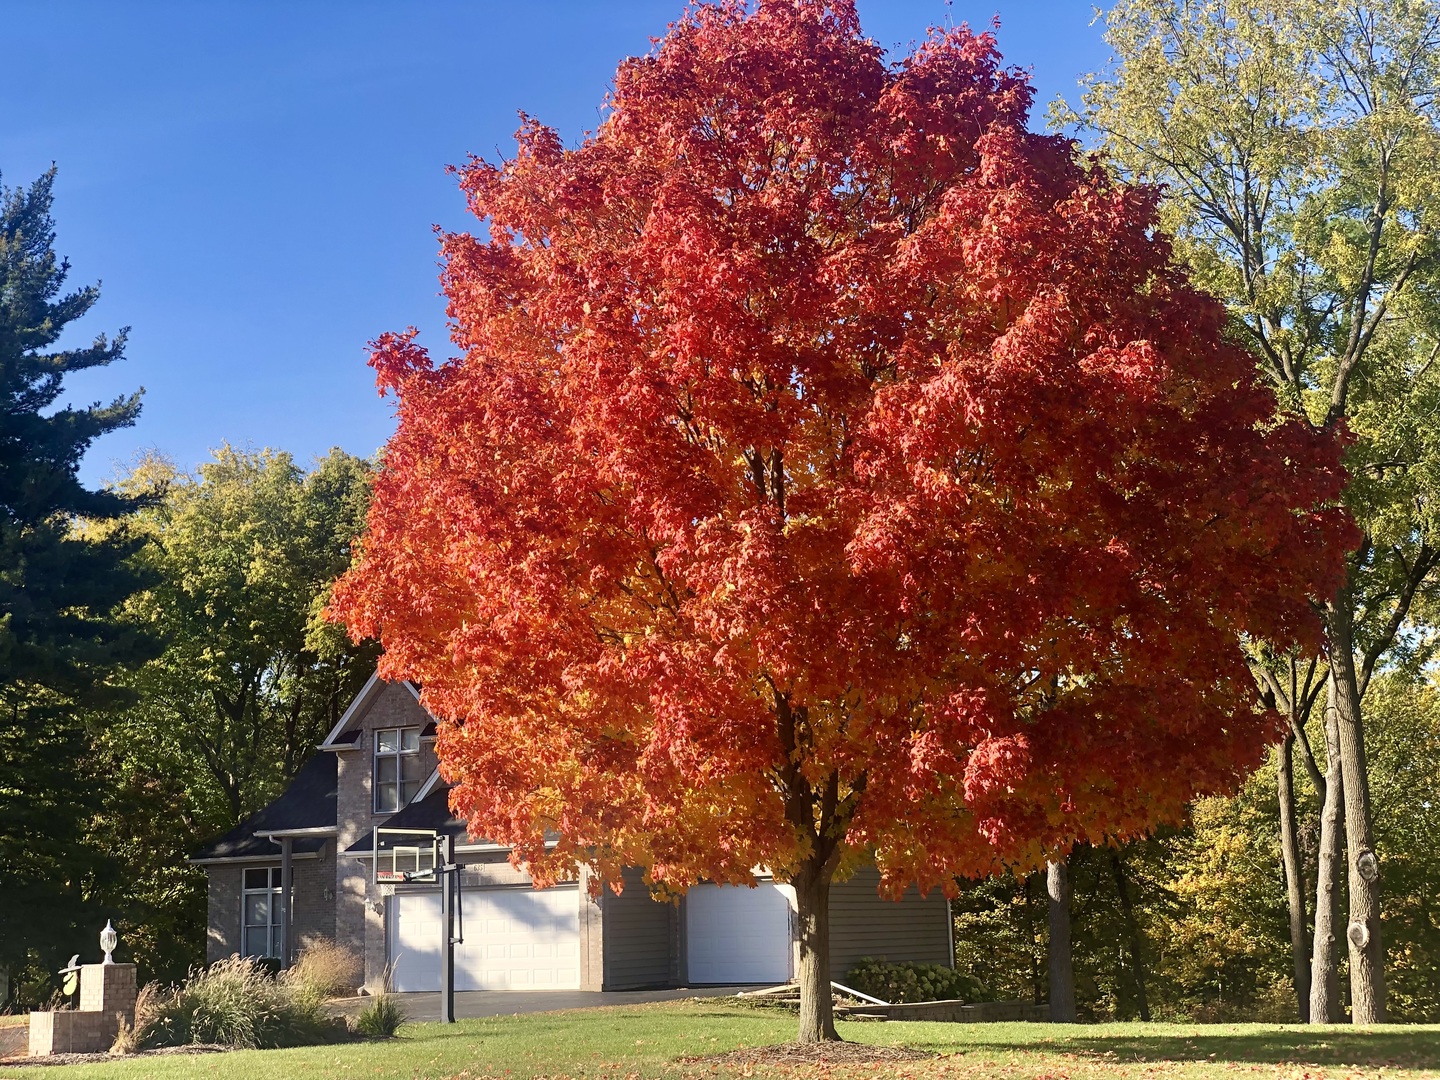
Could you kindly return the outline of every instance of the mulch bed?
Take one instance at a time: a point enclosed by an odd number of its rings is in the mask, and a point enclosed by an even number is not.
[[[815,1043],[795,1043],[737,1049],[723,1054],[680,1058],[678,1063],[689,1064],[759,1065],[808,1065],[812,1064],[837,1065],[928,1060],[934,1058],[934,1054],[902,1047],[871,1045],[853,1042],[819,1042]]]
[[[205,1054],[229,1051],[230,1047],[206,1044],[192,1044],[184,1046],[166,1047],[143,1051],[130,1055],[114,1055],[107,1053],[72,1053],[33,1057],[13,1057],[0,1060],[0,1068],[77,1064],[124,1060],[134,1057]]]

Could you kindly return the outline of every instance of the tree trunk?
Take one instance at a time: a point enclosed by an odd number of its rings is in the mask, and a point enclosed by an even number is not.
[[[1327,692],[1328,698],[1324,712],[1326,751],[1326,790],[1322,807],[1317,870],[1317,892],[1312,960],[1310,1004],[1310,1022],[1320,1024],[1340,1023],[1344,1019],[1339,994],[1337,945],[1335,934],[1338,909],[1343,821],[1343,782],[1338,745],[1338,730],[1333,702],[1335,687],[1332,679]]]
[[[797,898],[800,952],[798,977],[800,1000],[798,1042],[805,1043],[840,1040],[834,1024],[829,952],[829,896],[833,867],[811,860],[803,864],[792,882]]]
[[[1112,872],[1127,929],[1132,962],[1135,974],[1138,1008],[1141,1021],[1149,1022],[1151,1018],[1148,1002],[1145,968],[1142,945],[1142,935],[1135,914],[1124,866],[1119,851],[1112,851],[1110,855]]]
[[[1300,1023],[1308,1023],[1310,1014],[1310,981],[1311,977],[1304,875],[1296,822],[1292,751],[1295,738],[1292,732],[1277,749],[1277,779],[1282,863],[1286,882],[1295,989]]]
[[[1067,863],[1063,861],[1047,863],[1047,891],[1049,899],[1049,928],[1048,949],[1051,1022],[1073,1023],[1077,1020],[1071,943],[1070,892]]]
[[[1375,853],[1358,680],[1354,660],[1352,615],[1346,596],[1330,607],[1328,613],[1329,660],[1335,687],[1336,719],[1339,757],[1342,770],[1349,902],[1348,940],[1352,1023],[1368,1025],[1386,1022],[1384,956],[1381,931],[1378,859]]]

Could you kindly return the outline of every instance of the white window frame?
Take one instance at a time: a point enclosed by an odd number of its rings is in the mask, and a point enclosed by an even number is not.
[[[419,775],[407,782],[404,777],[406,760],[418,761],[420,752],[420,726],[409,726],[379,729],[375,729],[372,751],[372,767],[373,809],[376,814],[394,813],[408,805],[419,794],[429,776]],[[388,783],[383,786],[380,779],[380,768],[381,760],[394,760],[395,778],[394,782],[396,806],[384,806],[381,802],[382,789],[390,787]],[[382,737],[393,733],[395,750],[382,750]],[[411,790],[406,798],[407,785]]]
[[[242,867],[242,885],[240,907],[241,941],[239,950],[242,956],[279,958],[283,947],[280,905],[284,902],[281,884],[281,867],[277,865],[264,867]],[[267,912],[268,922],[263,924],[249,922],[250,898],[264,895],[268,897]],[[262,952],[251,950],[251,930],[266,930],[267,950]],[[262,888],[252,888],[249,884],[250,874],[256,871],[266,871],[269,886]]]

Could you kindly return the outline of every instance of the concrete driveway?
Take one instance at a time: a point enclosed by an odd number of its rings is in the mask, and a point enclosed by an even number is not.
[[[523,1014],[665,1001],[699,997],[716,997],[732,995],[748,987],[732,986],[639,991],[581,991],[577,990],[488,992],[456,992],[455,997],[455,1012],[457,1019]],[[408,1019],[412,1021],[438,1021],[440,994],[433,992],[395,994]],[[358,997],[330,1003],[335,1010],[351,1016],[358,1014],[370,1000],[366,997]]]

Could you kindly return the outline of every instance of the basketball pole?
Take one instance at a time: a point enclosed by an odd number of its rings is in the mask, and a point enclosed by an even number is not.
[[[443,862],[440,872],[442,890],[442,924],[444,939],[442,952],[440,1023],[455,1023],[454,996],[455,992],[454,961],[456,904],[461,901],[458,895],[459,868],[455,863],[454,836],[447,834],[442,840]]]

